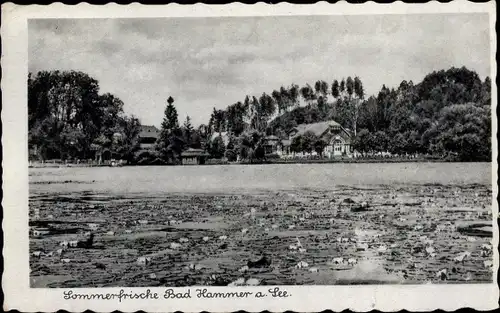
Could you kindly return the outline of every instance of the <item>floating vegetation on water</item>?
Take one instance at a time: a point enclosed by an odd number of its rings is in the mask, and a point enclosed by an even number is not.
[[[464,282],[492,282],[493,248],[486,224],[491,222],[490,208],[482,205],[491,199],[491,188],[479,185],[461,188],[458,194],[456,186],[411,185],[365,189],[336,188],[328,192],[314,189],[282,192],[260,192],[240,194],[171,194],[154,197],[139,196],[135,199],[85,194],[66,196],[59,195],[30,198],[30,277],[44,277],[42,285],[32,285],[37,287],[142,286],[169,286],[174,287],[200,285],[225,286],[229,285],[348,284],[362,283],[367,280],[388,283]],[[90,234],[94,235],[92,245],[87,244]]]

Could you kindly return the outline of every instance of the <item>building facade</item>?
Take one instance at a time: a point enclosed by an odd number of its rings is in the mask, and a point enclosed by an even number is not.
[[[141,125],[140,128],[139,137],[140,149],[143,150],[150,150],[154,148],[156,142],[160,135],[160,131],[157,127],[149,125]]]
[[[276,136],[272,135],[270,136],[266,136],[265,138],[265,142],[264,146],[265,152],[266,155],[271,154],[277,154],[279,149],[280,143],[280,139]]]
[[[295,137],[302,136],[308,132],[312,132],[318,139],[324,140],[327,144],[323,150],[322,155],[324,157],[330,158],[339,157],[350,157],[353,155],[352,140],[352,135],[349,130],[341,126],[338,122],[332,120],[328,121],[308,124],[301,124],[291,130],[288,134],[288,138],[281,140],[278,146],[277,152],[282,158],[293,157],[301,157],[311,155],[315,156],[318,152],[314,151],[311,153],[295,152],[291,151],[291,143]]]
[[[181,153],[182,164],[185,165],[201,165],[205,164],[206,159],[208,158],[209,154],[204,151],[203,149],[198,149],[190,148],[185,151]]]

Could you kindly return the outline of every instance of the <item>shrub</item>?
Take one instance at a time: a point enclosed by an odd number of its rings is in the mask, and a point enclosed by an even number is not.
[[[154,151],[144,150],[142,150],[137,152],[134,156],[134,160],[136,164],[143,165],[149,165],[154,163],[158,163],[158,156],[156,152]]]
[[[234,150],[230,149],[231,150],[226,150],[225,155],[225,156],[229,162],[233,162],[237,160],[237,154]]]
[[[270,153],[272,154],[267,154],[266,157],[266,159],[280,159],[280,156],[276,153]]]

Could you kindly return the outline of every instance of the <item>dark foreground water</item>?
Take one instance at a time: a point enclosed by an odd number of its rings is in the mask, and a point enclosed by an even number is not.
[[[491,181],[491,163],[393,163],[389,164],[338,164],[151,167],[30,169],[30,275],[32,287],[176,286],[210,285],[225,286],[232,284],[290,285],[457,283],[489,283],[493,281],[491,231],[493,191]],[[60,243],[85,240],[88,231],[96,235],[93,247],[64,249]],[[248,261],[255,261],[265,255],[270,262],[256,268]],[[472,223],[480,225],[479,232],[463,231],[463,227]],[[145,258],[151,261],[144,265]]]

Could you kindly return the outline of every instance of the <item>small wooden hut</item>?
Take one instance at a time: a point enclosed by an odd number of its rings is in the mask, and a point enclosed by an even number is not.
[[[184,165],[200,165],[204,164],[206,159],[208,158],[209,154],[204,151],[205,150],[199,149],[189,148],[189,149],[181,153],[182,163]]]

